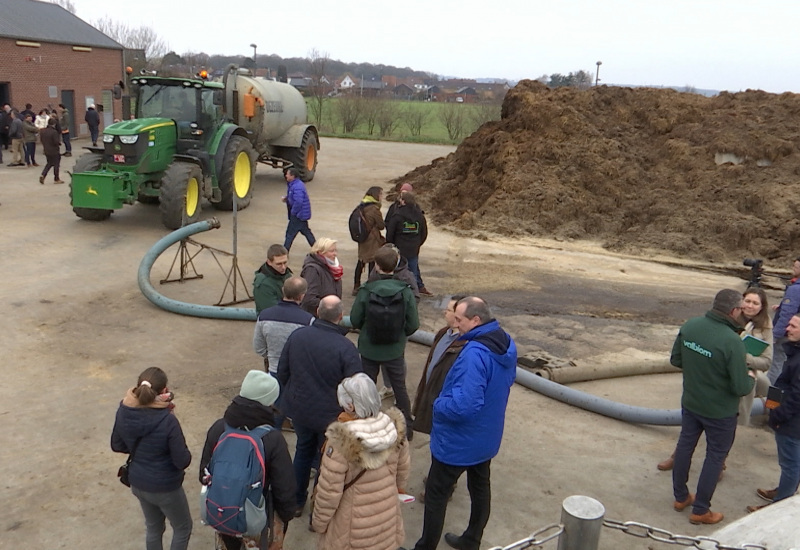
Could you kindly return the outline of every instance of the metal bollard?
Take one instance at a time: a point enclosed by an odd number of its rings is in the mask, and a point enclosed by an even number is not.
[[[604,506],[598,501],[590,497],[575,495],[565,499],[562,504],[561,522],[564,526],[564,530],[559,539],[558,550],[597,550],[599,546],[599,540],[605,512]]]

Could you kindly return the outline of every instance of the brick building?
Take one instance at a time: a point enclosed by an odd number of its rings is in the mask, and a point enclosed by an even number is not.
[[[71,110],[73,123],[71,135],[84,136],[89,133],[83,117],[88,104],[94,103],[101,114],[103,127],[121,116],[121,106],[113,98],[113,86],[123,78],[123,47],[101,32],[57,4],[32,0],[0,0],[0,98],[0,104],[7,103],[20,110],[29,102],[35,112],[43,108],[54,108],[61,102]]]

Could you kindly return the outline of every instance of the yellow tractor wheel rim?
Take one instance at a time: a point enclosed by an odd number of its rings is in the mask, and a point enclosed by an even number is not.
[[[251,165],[249,155],[245,152],[240,152],[237,156],[234,168],[233,182],[237,197],[242,198],[246,197],[249,191],[251,180]]]
[[[306,163],[306,168],[310,171],[314,170],[316,162],[316,150],[315,146],[311,145],[308,149]]]
[[[198,209],[200,200],[199,183],[195,177],[190,177],[187,183],[186,194],[186,212],[189,218],[194,216]]]

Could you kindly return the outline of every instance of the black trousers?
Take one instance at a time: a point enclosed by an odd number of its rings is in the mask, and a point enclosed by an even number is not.
[[[412,420],[410,399],[408,395],[406,384],[406,377],[404,356],[387,361],[380,362],[372,360],[363,356],[361,357],[363,372],[366,374],[375,382],[377,382],[377,375],[381,368],[389,377],[397,407],[403,414],[406,420],[407,430],[407,437],[414,437],[410,432]]]
[[[358,259],[354,272],[354,287],[356,288],[361,285],[362,275],[364,268],[366,264],[362,261]],[[368,263],[367,276],[368,278],[371,273],[375,265],[375,261]]]
[[[425,489],[425,504],[423,529],[421,537],[415,545],[415,550],[436,550],[442,535],[448,501],[457,481],[463,472],[467,471],[467,486],[471,501],[470,517],[467,528],[461,535],[461,542],[464,548],[470,550],[479,550],[483,532],[488,521],[491,509],[490,460],[471,466],[455,466],[445,464],[432,457]]]

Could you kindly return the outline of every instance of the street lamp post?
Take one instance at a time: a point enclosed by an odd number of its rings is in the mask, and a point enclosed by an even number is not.
[[[597,61],[596,64],[597,68],[596,69],[596,75],[595,86],[597,86],[599,82],[599,69],[601,64],[602,66],[602,61]]]
[[[257,68],[257,59],[256,55],[257,49],[257,45],[254,43],[249,44],[251,45],[249,46],[253,48],[253,53],[254,71],[254,75],[255,75]]]

